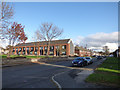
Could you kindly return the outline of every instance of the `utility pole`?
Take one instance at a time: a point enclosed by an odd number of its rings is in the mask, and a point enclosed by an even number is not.
[[[85,48],[86,50],[86,57],[87,55],[87,43]]]
[[[119,48],[116,53],[117,54],[117,58],[119,53]]]

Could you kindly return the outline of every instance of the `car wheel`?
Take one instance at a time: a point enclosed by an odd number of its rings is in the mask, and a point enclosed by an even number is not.
[[[86,63],[86,67],[88,65],[87,61]]]
[[[81,64],[82,67],[85,65]]]
[[[85,62],[86,67],[88,64],[88,62]]]

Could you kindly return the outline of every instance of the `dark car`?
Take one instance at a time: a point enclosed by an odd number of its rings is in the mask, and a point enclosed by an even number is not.
[[[102,59],[102,56],[97,56],[98,61],[99,60]]]
[[[72,62],[72,66],[84,66],[88,64],[85,58],[83,57],[79,57],[75,58]]]
[[[94,57],[98,57],[95,55],[91,56]]]
[[[86,60],[88,64],[92,64],[93,62],[92,58],[90,57],[85,57]]]

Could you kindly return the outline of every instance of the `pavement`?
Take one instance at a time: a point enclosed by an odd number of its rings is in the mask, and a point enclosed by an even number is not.
[[[108,88],[107,86],[103,86],[90,83],[87,83],[84,81],[86,77],[87,77],[92,73],[93,73],[95,68],[101,63],[105,60],[98,60],[94,59],[92,64],[89,65],[84,67],[72,67],[71,65],[71,61],[52,62],[48,63],[40,63],[40,62],[35,64],[27,65],[17,66],[11,67],[7,67],[2,69],[2,88],[58,88],[58,85],[62,87],[60,88],[106,88],[104,87]],[[59,84],[56,84],[57,83]]]

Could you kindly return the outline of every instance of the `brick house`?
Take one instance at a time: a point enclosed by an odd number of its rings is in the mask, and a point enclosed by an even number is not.
[[[76,54],[81,57],[86,56],[92,56],[92,51],[88,49],[82,47],[76,46],[75,47],[75,54]]]
[[[41,41],[39,42],[34,42],[26,43],[18,44],[12,48],[11,53],[11,54],[16,55],[47,55],[47,53],[48,41]],[[57,56],[62,55],[69,56],[73,56],[74,54],[74,47],[71,39],[64,39],[62,40],[52,40],[50,43],[50,47],[48,53],[50,55]]]

